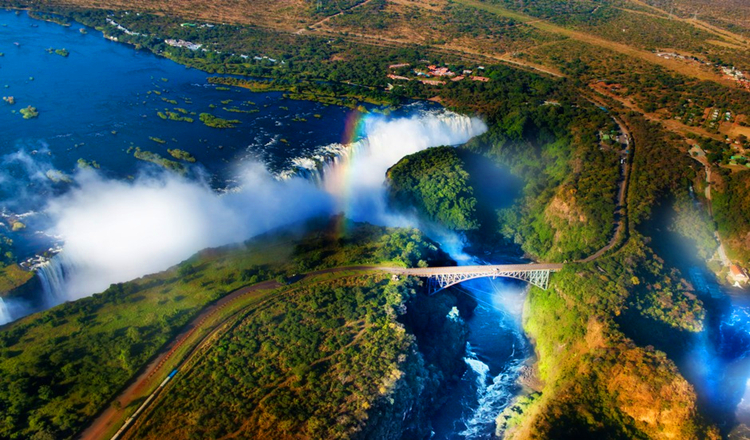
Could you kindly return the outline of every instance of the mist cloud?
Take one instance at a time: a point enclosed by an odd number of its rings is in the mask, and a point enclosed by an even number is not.
[[[170,174],[144,175],[131,182],[104,179],[93,171],[83,171],[76,176],[77,187],[65,195],[50,202],[48,212],[56,225],[48,232],[64,237],[65,260],[69,268],[65,287],[67,299],[75,299],[105,289],[112,283],[125,281],[166,269],[202,249],[237,242],[278,226],[332,211],[331,197],[304,179],[275,180],[261,165],[255,164],[244,168],[240,174],[242,189],[221,195],[216,194],[205,182],[193,181]]]
[[[487,130],[486,124],[478,118],[472,118],[445,111],[424,113],[407,118],[390,119],[383,117],[376,117],[365,120],[365,128],[366,138],[353,146],[355,150],[345,161],[327,169],[323,180],[326,190],[336,197],[342,210],[352,219],[371,222],[389,226],[400,226],[415,225],[415,220],[393,212],[388,209],[384,187],[384,182],[386,171],[404,157],[431,147],[462,144]]]

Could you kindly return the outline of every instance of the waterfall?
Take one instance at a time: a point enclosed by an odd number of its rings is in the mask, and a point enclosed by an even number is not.
[[[359,124],[361,137],[347,144],[336,143],[323,146],[306,156],[291,159],[289,168],[278,175],[282,179],[300,176],[310,179],[332,196],[337,202],[339,211],[356,221],[367,221],[388,226],[413,226],[412,222],[388,210],[384,184],[386,171],[405,156],[433,147],[448,145],[459,145],[486,131],[487,127],[483,121],[446,110],[420,110],[410,117],[396,118],[368,115]]]
[[[376,184],[381,184],[386,171],[403,157],[428,148],[445,145],[459,145],[488,130],[486,124],[479,119],[444,110],[422,110],[410,117],[392,119],[369,115],[362,120],[361,138],[346,144],[335,143],[319,147],[311,154],[301,157],[291,159],[289,168],[281,173],[280,177],[304,176],[316,182],[325,183],[326,189],[333,190],[347,182],[340,181],[341,173],[354,166],[359,173],[354,178],[355,182],[375,180]]]
[[[10,311],[9,307],[7,306],[2,297],[0,297],[0,325],[3,325],[13,320]]]
[[[43,288],[45,307],[52,307],[68,300],[69,299],[66,282],[73,271],[75,266],[69,258],[62,252],[57,254],[46,262],[38,265],[37,271]]]

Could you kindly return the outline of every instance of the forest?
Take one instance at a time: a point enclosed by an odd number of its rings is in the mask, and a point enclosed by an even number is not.
[[[404,418],[400,415],[408,405],[420,404],[457,371],[461,371],[460,356],[465,342],[463,324],[449,319],[443,297],[429,298],[441,319],[430,330],[445,337],[444,343],[453,348],[452,357],[443,359],[451,368],[442,369],[436,364],[426,365],[414,334],[400,322],[411,309],[407,306],[417,294],[418,286],[414,280],[391,281],[386,274],[345,278],[331,282],[310,284],[287,290],[272,301],[248,312],[236,325],[220,337],[202,357],[185,370],[160,404],[134,434],[134,438],[219,438],[229,435],[258,438],[399,438],[403,435],[424,436],[424,428],[413,416]],[[423,381],[430,385],[424,387],[417,384]]]
[[[732,245],[730,249],[733,257],[745,262],[750,261],[750,248],[747,241],[750,230],[750,173],[746,172],[735,173],[723,168],[718,168],[719,179],[712,193],[712,203],[715,220],[720,234],[728,239]]]
[[[453,147],[441,147],[430,149],[405,157],[388,170],[388,192],[395,205],[402,209],[414,208],[430,221],[438,222],[452,230],[464,231],[476,229],[480,226],[476,216],[477,201],[474,195],[474,191],[468,181],[469,174],[464,168],[464,164]]]
[[[437,261],[444,264],[447,257],[420,232],[349,223],[347,235],[339,236],[335,233],[343,218],[317,220],[309,225],[310,235],[281,231],[274,235],[260,237],[242,245],[204,251],[168,271],[112,286],[104,292],[21,319],[4,327],[0,333],[0,403],[4,416],[0,422],[0,437],[9,439],[48,438],[62,439],[73,438],[122,388],[129,379],[168,341],[203,308],[234,290],[247,285],[278,278],[285,280],[305,267],[309,270],[326,267],[380,263],[411,265],[423,260],[425,264]]]

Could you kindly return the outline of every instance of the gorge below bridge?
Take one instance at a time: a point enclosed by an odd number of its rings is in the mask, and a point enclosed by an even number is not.
[[[414,276],[427,279],[428,294],[431,295],[449,287],[471,279],[484,278],[495,278],[499,277],[512,278],[525,281],[544,290],[548,287],[550,274],[563,269],[563,264],[542,263],[538,264],[487,265],[457,266],[420,268],[380,268],[395,275]]]

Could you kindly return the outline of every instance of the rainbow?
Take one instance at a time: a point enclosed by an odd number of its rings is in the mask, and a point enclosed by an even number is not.
[[[355,177],[354,175],[351,157],[347,160],[344,160],[340,163],[335,181],[338,202],[337,211],[342,214],[348,212],[352,201],[352,181]],[[345,127],[342,135],[341,144],[345,145],[347,148],[351,148],[355,143],[366,137],[366,125],[370,115],[354,109],[348,113],[345,123]],[[340,215],[338,219],[337,231],[340,236],[346,234],[346,220],[344,215]]]

